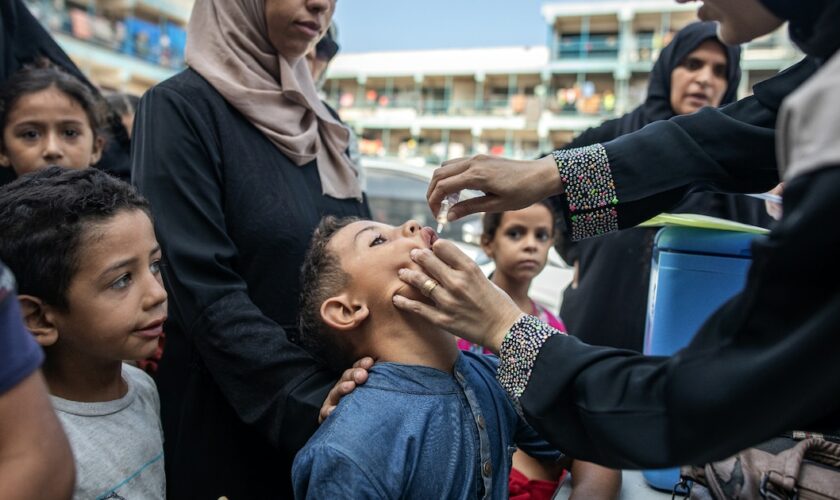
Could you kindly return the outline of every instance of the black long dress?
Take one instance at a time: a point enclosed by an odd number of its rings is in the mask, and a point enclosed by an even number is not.
[[[641,351],[643,346],[648,290],[653,242],[657,228],[636,228],[575,242],[561,239],[557,249],[570,264],[578,263],[577,283],[569,285],[564,291],[560,314],[569,332],[589,344],[631,349]],[[678,32],[672,41],[661,53],[650,74],[646,101],[630,113],[585,131],[565,148],[573,148],[606,142],[639,129],[657,120],[669,119],[674,116],[670,101],[672,73],[690,53],[705,41],[716,38],[716,22],[697,22],[689,25]],[[675,213],[697,213],[765,227],[771,222],[762,201],[738,195],[715,193],[692,193],[671,211]],[[727,88],[720,105],[734,103],[740,78],[740,48],[727,46]]]
[[[142,99],[137,113],[133,168],[134,181],[150,200],[165,261],[164,277],[169,296],[169,319],[166,324],[167,341],[157,380],[161,396],[168,489],[171,498],[266,498],[291,497],[290,467],[294,454],[317,428],[317,411],[338,376],[319,367],[309,354],[289,340],[295,331],[299,290],[299,271],[313,231],[323,214],[369,217],[368,204],[352,200],[338,200],[323,195],[315,161],[298,168],[194,71],[188,69],[151,89]]]

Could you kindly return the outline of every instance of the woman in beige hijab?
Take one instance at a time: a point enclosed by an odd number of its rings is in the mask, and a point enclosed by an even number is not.
[[[304,57],[329,28],[336,0],[197,0],[189,25],[185,70],[151,89],[139,103],[135,125],[132,178],[152,204],[158,236],[167,262],[163,277],[171,298],[165,351],[158,377],[165,437],[169,495],[174,498],[274,498],[292,495],[289,482],[291,458],[317,427],[318,409],[338,377],[318,366],[313,358],[291,341],[296,334],[300,266],[313,230],[323,215],[370,216],[357,179],[358,171],[346,154],[349,132],[319,100]]]

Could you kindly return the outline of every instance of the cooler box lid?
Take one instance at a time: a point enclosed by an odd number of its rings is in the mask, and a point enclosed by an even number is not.
[[[747,258],[751,257],[751,245],[754,240],[763,236],[755,234],[735,231],[669,226],[660,230],[657,234],[654,241],[655,247],[660,251],[667,251],[711,255],[722,255]]]

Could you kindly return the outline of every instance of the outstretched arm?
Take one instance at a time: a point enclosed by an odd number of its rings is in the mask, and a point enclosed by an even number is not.
[[[550,196],[559,195],[558,203],[571,238],[575,240],[633,226],[678,204],[687,193],[696,190],[751,193],[764,192],[778,184],[774,137],[776,117],[783,98],[794,88],[814,73],[817,64],[807,58],[773,78],[755,86],[754,95],[722,108],[706,108],[695,113],[653,123],[636,132],[625,135],[607,143],[556,152],[539,160],[517,161],[483,155],[446,162],[433,176],[427,195],[432,212],[436,213],[445,195],[464,189],[476,189],[484,192],[485,196],[459,202],[450,211],[450,219],[482,211],[498,211],[519,209]]]

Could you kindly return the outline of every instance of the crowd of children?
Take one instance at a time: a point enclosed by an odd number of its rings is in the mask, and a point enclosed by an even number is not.
[[[148,202],[131,186],[95,168],[106,142],[107,103],[77,78],[47,63],[21,69],[0,87],[0,164],[18,179],[0,188],[0,260],[15,274],[23,324],[46,354],[42,366],[54,410],[70,442],[76,468],[75,498],[163,498],[166,490],[159,400],[154,381],[135,365],[159,353],[168,300],[161,276],[161,250],[156,240]],[[367,355],[378,359],[367,384],[347,397],[298,456],[293,473],[296,496],[317,498],[349,491],[374,497],[393,497],[408,494],[453,498],[474,496],[528,498],[551,498],[566,467],[591,480],[574,486],[614,497],[617,492],[615,477],[589,473],[540,440],[518,414],[494,378],[496,359],[483,353],[458,351],[476,349],[427,324],[409,321],[390,304],[400,267],[409,266],[410,247],[429,247],[438,235],[412,221],[396,228],[359,220],[326,218],[316,233],[303,274],[301,342],[340,369]],[[493,279],[523,310],[562,330],[562,322],[526,296],[532,279],[542,270],[554,238],[554,216],[547,204],[540,204],[515,212],[485,215],[482,247],[497,264]]]

